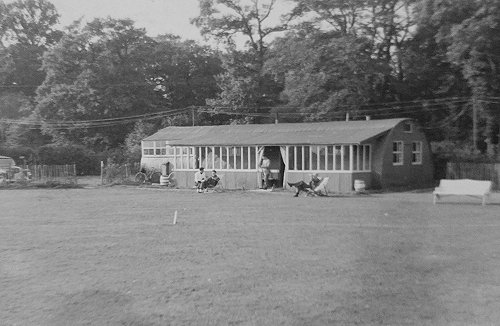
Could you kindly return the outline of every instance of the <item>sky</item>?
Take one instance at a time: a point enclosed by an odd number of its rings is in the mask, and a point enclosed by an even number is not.
[[[69,25],[74,21],[83,17],[83,22],[90,21],[94,18],[101,18],[110,17],[118,19],[121,18],[130,18],[135,22],[135,26],[145,28],[149,36],[155,36],[169,33],[179,36],[184,39],[190,39],[205,43],[203,37],[200,33],[198,28],[190,23],[190,19],[197,17],[199,13],[198,0],[49,0],[56,8],[60,16],[60,27],[64,27]],[[291,7],[289,0],[278,0],[270,18],[271,25],[279,22],[280,15]],[[4,2],[12,2],[15,0],[8,0]]]
[[[96,17],[129,18],[135,21],[137,27],[144,27],[150,36],[169,33],[180,36],[184,39],[192,39],[200,41],[204,40],[196,26],[190,24],[190,19],[196,17],[199,13],[198,0],[48,0],[54,4],[60,16],[60,22],[62,26],[66,26],[72,23],[73,21],[83,17],[85,21],[89,21]]]

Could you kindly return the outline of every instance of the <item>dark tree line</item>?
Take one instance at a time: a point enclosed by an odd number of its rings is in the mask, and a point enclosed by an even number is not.
[[[319,121],[343,119],[347,113],[354,120],[368,115],[374,118],[411,117],[419,120],[431,140],[440,145],[439,151],[453,150],[468,155],[480,152],[491,157],[498,156],[500,113],[500,3],[492,0],[290,0],[285,12],[276,0],[199,0],[200,12],[192,21],[206,37],[219,46],[212,48],[171,35],[148,36],[144,29],[137,28],[131,20],[106,18],[84,23],[77,21],[62,29],[55,28],[59,17],[55,7],[47,0],[19,0],[6,4],[0,0],[0,146],[4,152],[28,151],[34,155],[42,149],[73,146],[104,155],[137,159],[139,140],[160,128],[170,125],[245,123],[267,123],[278,117],[280,121]]]

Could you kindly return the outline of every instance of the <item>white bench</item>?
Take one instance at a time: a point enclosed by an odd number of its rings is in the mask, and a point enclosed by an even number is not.
[[[482,198],[482,205],[486,205],[487,199],[491,193],[492,183],[491,181],[487,181],[466,179],[458,179],[454,180],[446,179],[441,179],[438,187],[434,190],[433,194],[434,198],[433,203],[436,204],[437,200],[441,197],[450,195],[465,196],[469,196]]]

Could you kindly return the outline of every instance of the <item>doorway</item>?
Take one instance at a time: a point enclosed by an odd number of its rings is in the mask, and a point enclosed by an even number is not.
[[[270,177],[275,187],[279,188],[283,187],[283,181],[285,169],[285,164],[283,159],[281,155],[280,146],[265,146],[264,148],[263,155],[270,159],[270,168],[271,172]]]

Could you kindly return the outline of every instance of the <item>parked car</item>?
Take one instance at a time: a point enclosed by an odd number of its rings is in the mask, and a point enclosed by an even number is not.
[[[10,168],[4,169],[0,169],[0,182],[10,182],[27,181],[31,180],[31,173],[29,169],[24,169],[20,167],[16,166],[11,166]]]

